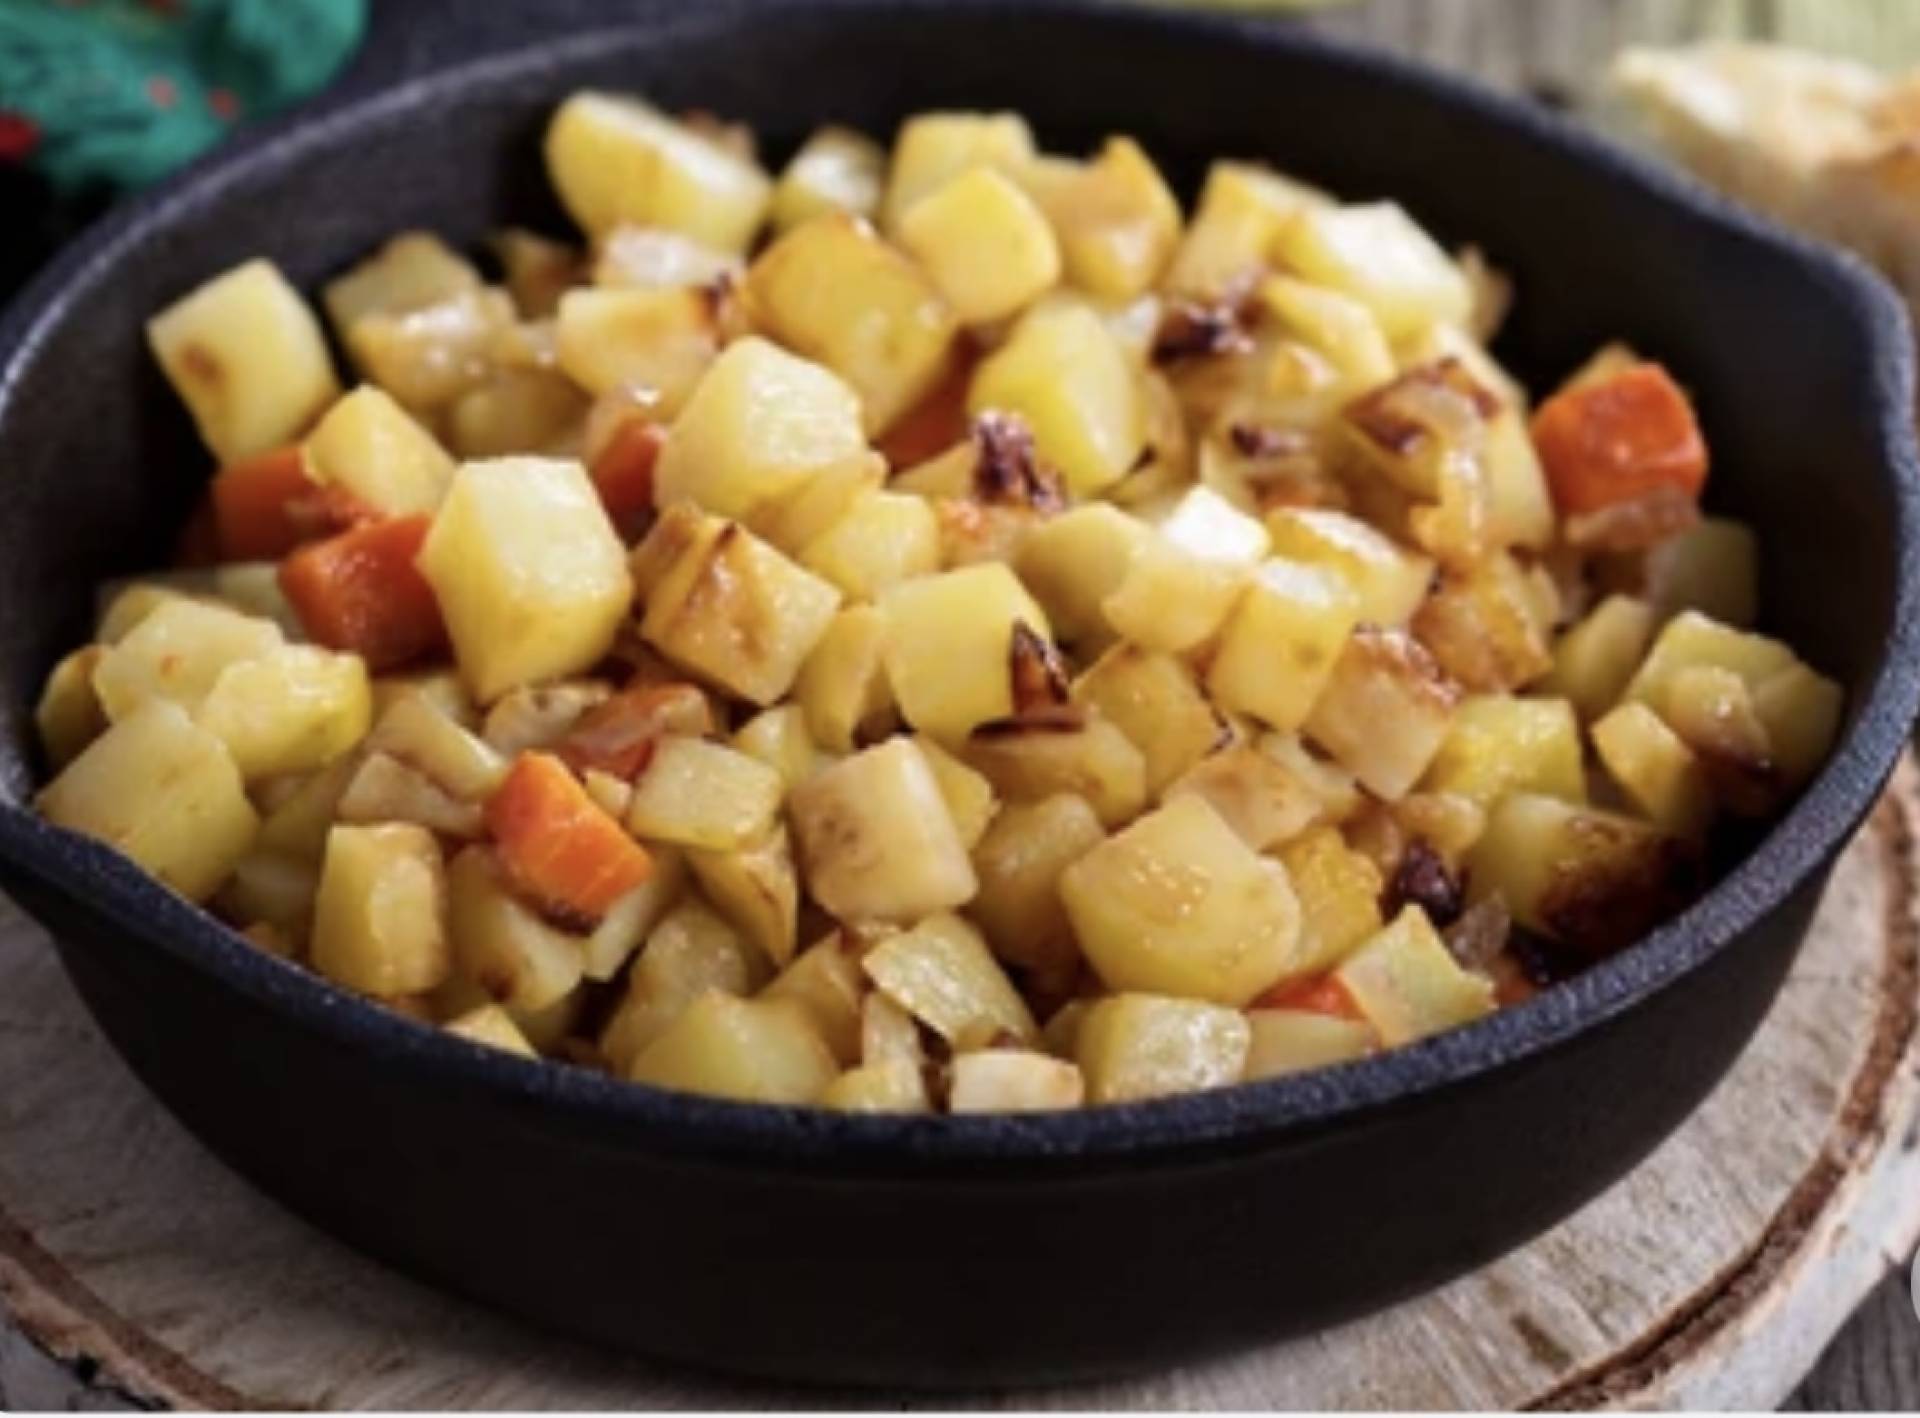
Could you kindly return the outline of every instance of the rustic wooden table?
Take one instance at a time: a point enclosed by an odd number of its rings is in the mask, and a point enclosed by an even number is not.
[[[1488,81],[1562,101],[1578,101],[1589,92],[1594,74],[1613,49],[1627,42],[1672,42],[1708,34],[1756,34],[1782,37],[1896,62],[1920,62],[1920,5],[1908,0],[1477,0],[1375,0],[1296,21],[1480,75]],[[1920,1326],[1902,1274],[1882,1286],[1832,1345],[1789,1405],[1810,1410],[1857,1409],[1920,1410]],[[0,1410],[124,1410],[137,1405],[106,1382],[90,1359],[64,1365],[51,1358],[0,1316]],[[543,0],[542,5],[461,6],[469,53],[475,40],[506,47],[590,13],[618,14],[619,0]],[[376,13],[366,61],[391,74],[434,64],[434,44],[407,22],[434,5],[448,10],[460,0],[405,0],[405,12],[394,0]]]

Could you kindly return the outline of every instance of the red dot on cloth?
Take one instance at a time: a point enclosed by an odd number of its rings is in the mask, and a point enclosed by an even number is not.
[[[222,120],[231,121],[237,116],[240,110],[240,104],[236,95],[226,88],[216,88],[209,91],[207,101],[210,110]]]
[[[157,75],[149,78],[146,84],[146,92],[151,102],[157,107],[164,110],[174,108],[179,96],[177,86],[169,78]]]
[[[19,114],[0,111],[0,161],[23,162],[39,144],[40,130],[32,121]]]

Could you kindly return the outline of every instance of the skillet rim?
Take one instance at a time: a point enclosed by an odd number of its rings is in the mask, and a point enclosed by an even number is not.
[[[535,1125],[573,1128],[602,1145],[643,1146],[703,1158],[847,1172],[1000,1163],[982,1182],[1023,1169],[1096,1162],[1183,1163],[1365,1122],[1550,1053],[1691,974],[1756,927],[1831,862],[1873,806],[1920,712],[1920,463],[1910,411],[1916,361],[1905,306],[1859,258],[1779,229],[1700,186],[1559,116],[1424,65],[1251,16],[1150,10],[1084,0],[966,0],[982,15],[1076,20],[1145,43],[1169,34],[1286,53],[1293,61],[1345,69],[1511,130],[1568,162],[1677,210],[1683,218],[1796,264],[1846,308],[1864,344],[1899,565],[1892,629],[1860,710],[1819,775],[1755,848],[1686,911],[1626,949],[1537,997],[1461,1029],[1332,1069],[1146,1102],[1055,1113],[925,1117],[838,1114],[819,1109],[730,1102],[629,1084],[581,1068],[518,1059],[392,1013],[254,947],[102,845],[44,822],[26,804],[0,799],[0,861],[10,874],[141,947],[155,947],[287,1023],[421,1074],[422,1081],[528,1114]],[[767,0],[731,0],[689,17],[610,24],[453,63],[371,92],[354,84],[284,118],[261,125],[103,218],[50,264],[0,317],[0,426],[26,362],[66,316],[75,292],[112,280],[108,268],[128,252],[165,235],[173,212],[217,200],[224,189],[433,102],[556,63],[723,29],[767,5]],[[897,0],[814,0],[815,15],[856,17],[912,7]]]

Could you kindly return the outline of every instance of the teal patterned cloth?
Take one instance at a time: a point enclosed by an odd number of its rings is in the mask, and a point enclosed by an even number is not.
[[[98,184],[130,188],[152,182],[222,139],[238,125],[284,108],[320,89],[350,57],[365,30],[367,0],[0,0],[0,160],[31,164],[63,191]]]

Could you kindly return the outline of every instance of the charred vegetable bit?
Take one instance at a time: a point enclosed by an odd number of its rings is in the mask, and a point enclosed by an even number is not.
[[[1700,509],[1711,457],[1690,397],[1662,365],[1613,345],[1536,404],[1488,351],[1513,289],[1476,249],[1451,255],[1393,202],[1351,205],[1251,162],[1217,161],[1187,214],[1142,146],[1117,136],[1086,157],[1044,153],[1016,113],[939,111],[910,118],[891,147],[829,125],[773,174],[743,125],[614,93],[576,93],[551,116],[543,158],[574,239],[497,234],[499,282],[431,232],[401,232],[326,286],[321,302],[355,378],[342,380],[313,307],[264,259],[216,276],[152,319],[152,350],[204,436],[212,478],[174,568],[104,589],[94,635],[52,666],[33,716],[53,775],[36,800],[49,821],[104,841],[253,942],[474,1046],[597,1069],[644,1086],[867,1113],[1029,1112],[1137,1101],[1337,1065],[1455,1028],[1532,997],[1671,918],[1820,771],[1845,715],[1844,691],[1764,632],[1754,533]]]

